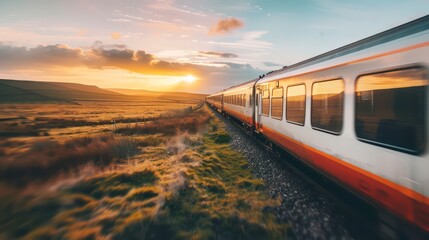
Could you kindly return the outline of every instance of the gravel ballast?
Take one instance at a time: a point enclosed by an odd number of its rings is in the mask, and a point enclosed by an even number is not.
[[[342,212],[330,198],[324,193],[318,190],[311,184],[307,182],[300,176],[287,167],[275,155],[268,151],[260,144],[236,125],[229,120],[219,114],[215,114],[226,124],[226,129],[231,137],[231,144],[233,149],[243,154],[249,163],[249,166],[257,177],[264,180],[268,193],[274,198],[281,197],[281,207],[267,210],[272,212],[282,221],[287,222],[291,225],[294,236],[298,239],[366,239],[371,238],[372,233],[369,233],[355,225],[349,223],[353,221],[352,217]]]

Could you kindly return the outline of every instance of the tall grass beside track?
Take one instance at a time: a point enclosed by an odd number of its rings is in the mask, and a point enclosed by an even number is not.
[[[103,162],[93,163],[107,165],[90,176],[81,177],[74,181],[66,181],[62,184],[57,184],[55,191],[28,191],[24,194],[0,194],[0,239],[154,239],[275,239],[287,237],[288,226],[278,221],[267,209],[279,205],[279,201],[271,198],[265,193],[263,182],[255,178],[247,167],[247,162],[242,155],[232,150],[229,144],[230,139],[223,125],[205,106],[204,107],[196,110],[187,110],[168,117],[168,120],[156,120],[144,125],[119,129],[112,136],[77,140],[72,143],[55,145],[59,152],[66,145],[74,149],[73,160],[83,156],[87,159],[110,159]],[[99,152],[77,154],[79,146],[95,144],[91,147],[100,148]],[[60,155],[52,154],[52,162],[60,162]],[[114,146],[127,151],[118,150]]]

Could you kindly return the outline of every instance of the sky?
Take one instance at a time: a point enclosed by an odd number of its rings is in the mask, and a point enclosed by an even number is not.
[[[359,0],[277,0],[254,1],[246,0],[98,0],[0,0],[0,79],[9,79],[72,82],[98,86],[104,88],[142,89],[158,91],[180,91],[204,93],[212,93],[228,87],[257,78],[261,74],[295,63],[429,14],[429,0]]]

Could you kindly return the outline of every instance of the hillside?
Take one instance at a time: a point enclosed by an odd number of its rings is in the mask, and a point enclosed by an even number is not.
[[[46,82],[35,81],[7,80],[0,80],[0,84],[2,87],[0,91],[0,102],[45,102],[60,101],[58,102],[73,101],[98,100],[131,100],[130,97],[122,95],[118,93],[105,90],[94,86],[72,83]]]
[[[207,95],[205,94],[190,93],[184,92],[163,92],[144,90],[123,89],[111,88],[106,89],[113,92],[115,92],[126,95],[139,96],[145,96],[159,98],[165,98],[167,99],[172,98],[176,99],[183,98],[190,99],[188,98],[195,99],[204,100]]]
[[[204,99],[205,95],[200,94],[177,92],[157,92],[142,90],[112,89],[104,89],[94,86],[74,83],[54,82],[31,81],[19,80],[6,80],[0,79],[0,103],[27,103],[60,102],[85,101],[133,101],[156,102],[180,102],[199,101]]]
[[[0,103],[8,103],[13,102],[17,103],[34,102],[55,102],[62,101],[57,99],[56,99],[38,94],[21,88],[9,85],[0,80]]]

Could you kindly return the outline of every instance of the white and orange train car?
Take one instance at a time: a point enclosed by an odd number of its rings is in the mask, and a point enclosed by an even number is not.
[[[223,111],[229,115],[234,117],[239,120],[244,124],[248,126],[254,126],[253,118],[254,120],[254,114],[253,101],[252,97],[254,94],[253,92],[255,84],[257,81],[257,79],[244,83],[237,86],[232,87],[223,91],[223,96],[224,102],[223,107]]]
[[[223,93],[222,91],[215,94],[210,95],[206,97],[206,101],[208,104],[216,109],[220,112],[222,112],[223,108]]]
[[[223,102],[219,105],[212,105],[248,125],[272,143],[284,149],[303,162],[375,205],[387,211],[424,231],[429,233],[429,102],[429,15],[416,20],[340,48],[268,74],[261,78],[226,90],[213,96],[223,95]],[[244,103],[233,96],[244,95]]]

